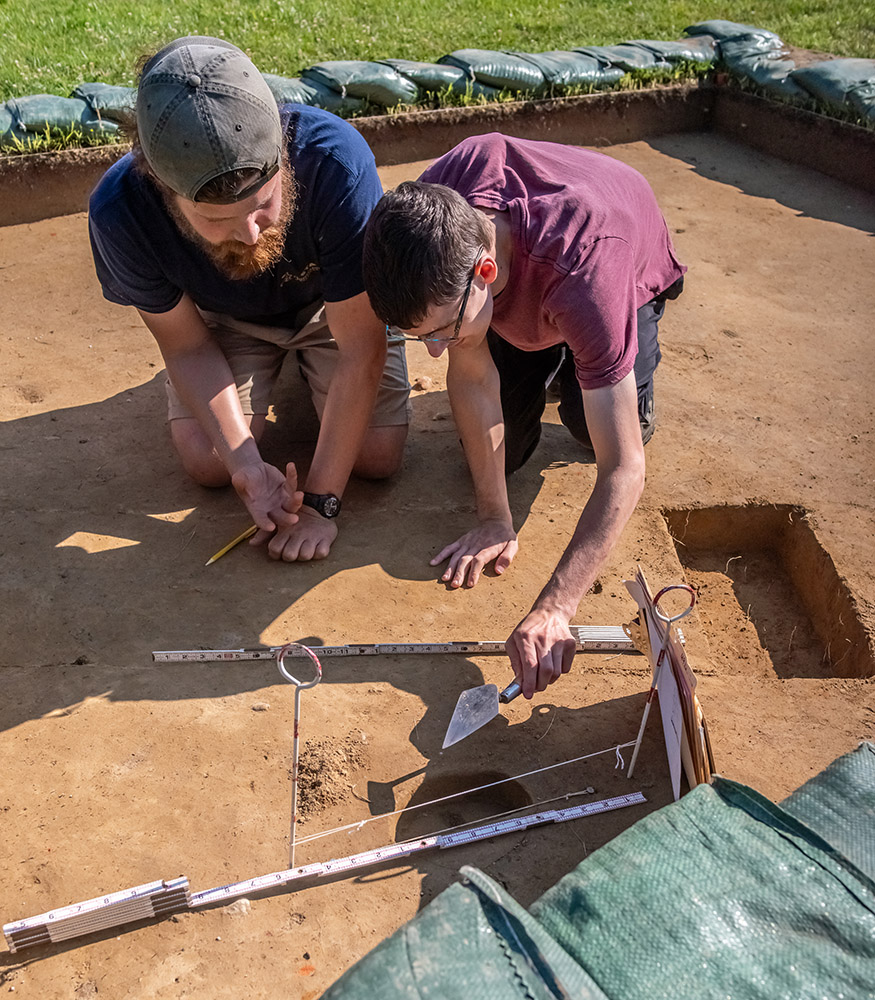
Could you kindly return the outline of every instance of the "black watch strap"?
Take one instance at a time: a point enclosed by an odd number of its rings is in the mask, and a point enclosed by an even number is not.
[[[326,518],[333,518],[338,516],[341,510],[341,501],[335,494],[317,494],[305,492],[303,496],[303,504],[313,509]]]

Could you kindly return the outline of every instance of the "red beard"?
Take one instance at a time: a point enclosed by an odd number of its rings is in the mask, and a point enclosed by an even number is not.
[[[287,230],[293,214],[295,199],[295,185],[289,164],[283,163],[281,170],[282,200],[280,217],[272,227],[261,232],[256,243],[251,245],[234,240],[212,243],[202,237],[182,213],[173,194],[165,195],[165,206],[182,234],[201,249],[215,267],[231,280],[244,281],[260,275],[275,265],[282,258]]]

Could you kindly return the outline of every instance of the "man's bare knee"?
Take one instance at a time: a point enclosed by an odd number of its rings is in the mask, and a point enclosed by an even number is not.
[[[184,469],[191,479],[200,485],[212,488],[222,487],[230,484],[230,475],[214,450],[208,437],[194,420],[186,419],[171,420],[171,437]]]
[[[408,429],[407,425],[386,427],[370,428],[354,468],[355,474],[361,478],[378,480],[389,478],[397,473],[401,468]]]
[[[392,461],[388,456],[381,459],[375,457],[367,460],[361,459],[356,463],[353,470],[356,476],[364,479],[377,480],[390,478],[400,470],[402,462],[400,456]]]
[[[201,463],[190,459],[182,458],[183,467],[191,479],[199,485],[211,488],[217,488],[229,485],[231,480],[228,471],[217,459],[212,463],[208,461]]]
[[[199,452],[191,450],[184,452],[178,448],[179,456],[185,471],[193,481],[202,486],[212,488],[217,488],[227,486],[231,480],[227,469],[212,449],[208,452]]]

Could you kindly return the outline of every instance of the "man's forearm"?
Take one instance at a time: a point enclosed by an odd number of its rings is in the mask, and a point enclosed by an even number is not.
[[[258,448],[247,421],[242,412],[233,376],[221,350],[214,343],[207,343],[194,351],[166,357],[167,371],[178,394],[205,431],[221,461],[232,475],[242,467],[261,461]]]
[[[310,492],[342,495],[373,415],[374,402],[383,368],[381,358],[364,360],[346,359],[341,355],[328,390],[315,453],[304,489]]]
[[[573,535],[552,576],[533,605],[533,609],[556,615],[568,622],[572,619],[582,598],[590,588],[638,503],[644,484],[644,469],[636,467],[626,468],[621,466],[604,475],[599,474],[594,488],[582,512]]]
[[[497,374],[485,384],[455,377],[450,370],[448,374],[448,392],[455,422],[460,436],[473,481],[477,513],[479,520],[512,520],[507,495],[504,465],[505,461],[504,430],[498,386]]]

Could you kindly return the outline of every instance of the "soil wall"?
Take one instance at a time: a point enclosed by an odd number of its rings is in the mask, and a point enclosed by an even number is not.
[[[378,166],[389,166],[437,157],[467,136],[494,130],[519,137],[603,147],[668,134],[716,130],[763,152],[808,167],[868,191],[875,191],[875,132],[726,88],[687,85],[656,90],[600,94],[572,98],[519,102],[370,117],[351,121],[373,148]],[[0,158],[0,226],[28,223],[85,210],[91,190],[107,167],[125,152],[123,147],[100,148]]]

